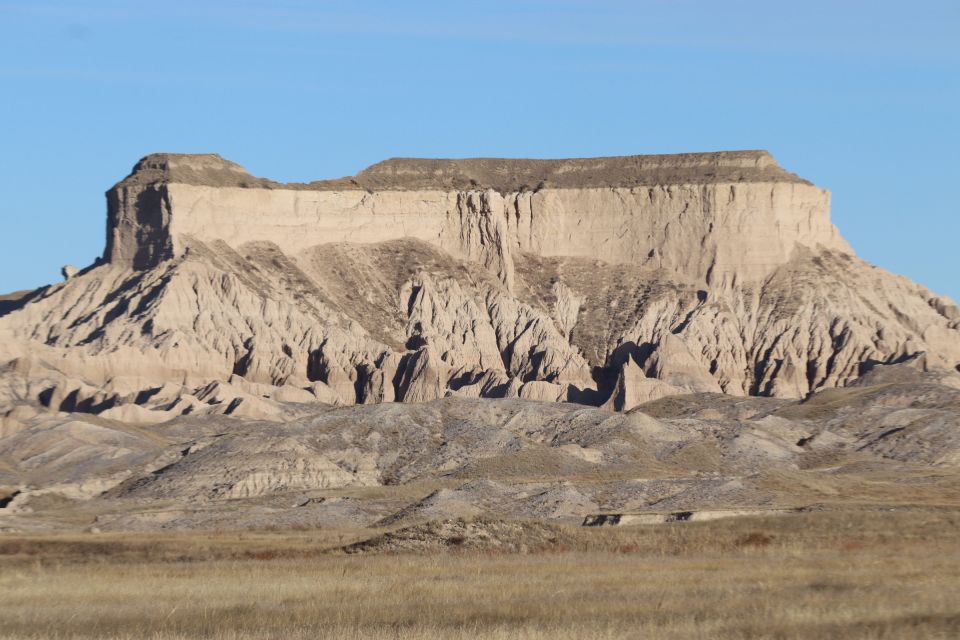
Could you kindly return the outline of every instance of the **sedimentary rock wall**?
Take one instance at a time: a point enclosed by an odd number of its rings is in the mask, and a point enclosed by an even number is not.
[[[765,151],[553,161],[502,161],[488,160],[438,161],[392,160],[370,168],[354,178],[287,186],[251,177],[237,165],[215,156],[154,155],[141,160],[131,175],[108,192],[108,261],[144,269],[184,252],[192,241],[221,240],[235,247],[251,241],[270,241],[289,254],[330,242],[377,242],[414,237],[486,266],[512,288],[515,252],[589,258],[668,269],[709,285],[723,287],[761,279],[791,258],[797,246],[850,251],[829,219],[829,193],[785,171]]]
[[[281,184],[255,177],[221,157],[160,154],[146,157],[108,193],[107,259],[61,283],[20,296],[0,309],[0,418],[24,403],[54,410],[97,412],[150,423],[185,413],[285,417],[294,403],[417,402],[450,395],[578,402],[622,410],[665,395],[698,392],[796,397],[851,383],[876,363],[914,362],[921,368],[954,372],[960,362],[960,307],[910,281],[858,260],[829,220],[829,193],[780,168],[765,151],[569,160],[388,160],[351,177],[307,184]]]

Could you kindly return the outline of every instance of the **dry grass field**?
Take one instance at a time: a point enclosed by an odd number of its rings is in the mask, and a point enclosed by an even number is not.
[[[344,554],[336,548],[361,537],[358,531],[271,531],[247,533],[105,534],[0,537],[0,638],[110,638],[171,640],[177,638],[377,638],[960,638],[960,510],[921,508],[832,511],[651,526],[596,529],[565,527],[557,543],[532,547],[528,553],[448,550],[431,554]]]

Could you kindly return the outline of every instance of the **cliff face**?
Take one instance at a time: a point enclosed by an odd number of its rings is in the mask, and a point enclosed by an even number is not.
[[[924,351],[923,367],[953,370],[960,361],[960,311],[952,302],[857,259],[829,220],[829,193],[785,171],[765,151],[571,160],[388,160],[349,178],[305,184],[281,184],[250,176],[240,167],[216,156],[152,155],[140,161],[132,174],[109,191],[106,261],[62,283],[31,294],[0,315],[0,360],[40,360],[58,373],[40,377],[43,389],[19,386],[11,397],[42,394],[48,407],[109,411],[126,402],[149,405],[144,421],[186,412],[239,410],[282,416],[278,402],[317,400],[342,404],[426,400],[450,394],[579,402],[623,410],[663,395],[699,391],[801,397],[817,389],[847,385],[875,362],[897,362]]]
[[[337,242],[375,243],[402,238],[421,239],[453,255],[486,265],[512,288],[515,254],[581,257],[669,270],[711,286],[727,287],[760,280],[789,260],[797,247],[851,251],[829,220],[829,193],[783,171],[765,151],[556,161],[453,160],[449,161],[392,160],[374,166],[351,179],[298,185],[274,184],[248,175],[239,167],[216,156],[157,155],[143,159],[130,176],[108,192],[109,223],[106,258],[113,263],[143,269],[183,253],[192,241],[223,241],[235,248],[252,241],[270,241],[287,253],[297,253],[315,245]]]

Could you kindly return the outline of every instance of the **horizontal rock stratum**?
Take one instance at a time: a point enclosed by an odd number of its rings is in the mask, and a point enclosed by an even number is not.
[[[766,151],[749,151],[568,160],[389,160],[370,167],[353,178],[292,185],[275,183],[252,177],[239,166],[214,155],[154,155],[141,160],[129,177],[108,192],[109,222],[106,257],[110,262],[144,269],[182,254],[192,242],[221,240],[235,247],[251,241],[270,241],[289,254],[332,242],[374,243],[405,238],[420,239],[458,257],[483,264],[512,289],[514,281],[514,254],[578,257],[671,270],[709,285],[725,287],[762,278],[790,259],[796,246],[851,251],[829,220],[829,193],[783,170]]]
[[[960,364],[960,310],[952,301],[858,259],[830,221],[830,193],[784,170],[764,151],[557,160],[386,160],[350,178],[286,185],[256,177],[217,155],[154,154],[139,161],[130,175],[107,192],[108,220],[105,259],[63,282],[1,303],[0,356],[7,364],[6,408],[40,397],[47,408],[108,413],[126,420],[156,422],[186,413],[219,412],[283,418],[297,402],[360,403],[428,400],[449,395],[573,401],[621,410],[665,395],[694,392],[803,397],[819,389],[846,385],[876,364],[909,360],[924,368],[951,371]]]

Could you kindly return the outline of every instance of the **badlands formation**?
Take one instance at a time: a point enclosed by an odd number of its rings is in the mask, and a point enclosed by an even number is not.
[[[101,260],[82,270],[64,268],[65,282],[0,298],[0,528],[87,526],[123,528],[292,525],[387,526],[451,516],[542,517],[581,520],[591,514],[720,507],[761,508],[820,504],[853,486],[844,468],[874,475],[897,499],[903,478],[934,491],[960,464],[960,310],[952,301],[858,259],[830,220],[830,193],[785,170],[765,151],[561,160],[387,160],[346,179],[286,185],[255,177],[218,155],[151,154],[107,193],[106,250]]]

